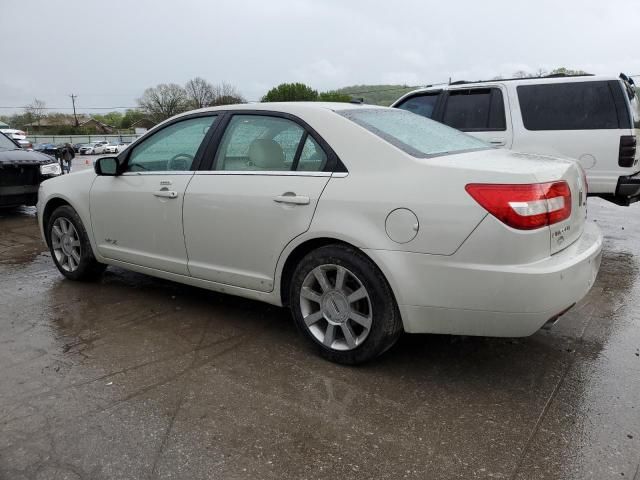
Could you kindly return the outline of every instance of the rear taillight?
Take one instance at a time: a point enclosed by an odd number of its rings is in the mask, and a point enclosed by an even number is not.
[[[632,167],[635,162],[636,148],[636,144],[637,144],[635,135],[625,135],[620,137],[619,156],[619,167]]]
[[[570,217],[571,213],[571,192],[568,184],[564,181],[533,184],[469,184],[464,188],[475,200],[491,214],[510,227],[522,230],[531,230],[558,223]]]

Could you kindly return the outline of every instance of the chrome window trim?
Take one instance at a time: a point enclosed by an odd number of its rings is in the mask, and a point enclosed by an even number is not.
[[[210,170],[208,171],[197,171],[195,175],[247,175],[270,176],[294,176],[317,177],[328,177],[332,176],[332,172],[320,172],[288,171],[238,171]]]
[[[191,170],[189,171],[144,171],[128,172],[124,172],[119,176],[138,176],[142,175],[146,176],[153,175],[151,176],[166,175],[193,175],[196,171]]]

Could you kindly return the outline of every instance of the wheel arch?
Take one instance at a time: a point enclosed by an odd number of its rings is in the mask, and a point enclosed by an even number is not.
[[[45,239],[48,247],[50,243],[49,235],[47,229],[50,217],[57,208],[61,206],[67,205],[73,208],[71,204],[66,200],[62,198],[58,197],[51,197],[47,202],[43,210],[42,221],[43,230]]]
[[[388,273],[372,258],[363,250],[357,246],[347,241],[336,238],[323,236],[315,238],[308,239],[295,246],[286,259],[282,268],[279,283],[280,290],[279,294],[282,306],[288,307],[289,303],[289,296],[290,284],[295,268],[302,258],[310,252],[321,247],[328,245],[342,245],[356,250],[370,261],[378,269],[389,286],[392,293],[395,304],[398,305],[398,298],[395,287],[394,282],[390,281]]]

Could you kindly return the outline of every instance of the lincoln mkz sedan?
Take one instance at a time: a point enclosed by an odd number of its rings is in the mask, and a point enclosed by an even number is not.
[[[94,277],[111,265],[199,287],[289,307],[302,334],[327,359],[352,365],[369,360],[389,349],[403,332],[499,336],[528,336],[555,320],[589,292],[600,266],[602,234],[586,217],[587,184],[580,166],[571,160],[494,149],[480,140],[410,112],[389,108],[337,103],[274,103],[206,108],[169,119],[144,135],[118,156],[100,158],[93,169],[49,180],[41,186],[38,208],[40,226],[56,266],[67,279],[79,280]]]

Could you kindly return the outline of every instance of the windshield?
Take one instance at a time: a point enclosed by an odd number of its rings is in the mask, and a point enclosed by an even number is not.
[[[354,110],[336,112],[366,129],[412,156],[421,158],[467,151],[491,148],[488,144],[469,135],[419,115],[399,109],[372,109]]]
[[[7,150],[14,150],[19,148],[16,144],[4,135],[4,134],[0,133],[0,150],[6,151]]]

